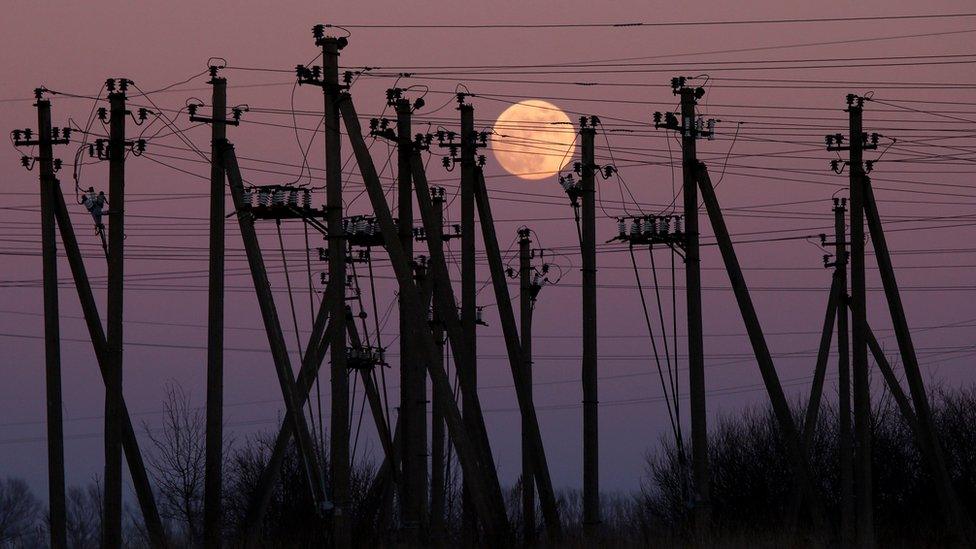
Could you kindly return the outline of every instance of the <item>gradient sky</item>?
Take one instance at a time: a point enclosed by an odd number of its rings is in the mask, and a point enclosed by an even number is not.
[[[599,182],[598,239],[612,239],[623,196],[630,212],[636,211],[623,183],[648,212],[657,212],[674,198],[670,159],[680,156],[678,144],[649,129],[651,113],[676,106],[668,84],[671,75],[710,75],[700,113],[718,120],[718,140],[700,143],[700,157],[709,163],[730,230],[739,241],[831,231],[830,197],[845,193],[846,177],[830,173],[822,134],[845,130],[844,95],[869,93],[895,106],[868,103],[864,127],[898,139],[873,175],[909,318],[925,375],[950,387],[971,383],[975,253],[971,217],[976,214],[971,123],[976,117],[974,89],[897,88],[896,83],[976,84],[972,63],[821,69],[800,67],[799,59],[971,54],[976,18],[950,19],[770,25],[476,30],[354,29],[340,60],[345,67],[373,66],[380,75],[437,66],[545,64],[643,57],[641,72],[589,74],[478,75],[463,68],[437,79],[401,78],[399,85],[428,85],[427,106],[415,116],[420,129],[457,126],[451,96],[459,83],[475,94],[477,128],[487,127],[513,100],[543,98],[571,113],[600,115],[607,131],[597,136],[598,162],[617,164],[621,178]],[[317,55],[309,29],[314,24],[574,23],[762,19],[965,12],[971,2],[818,2],[797,6],[782,2],[714,3],[612,2],[400,2],[284,2],[14,2],[0,22],[4,75],[0,82],[0,126],[8,130],[36,125],[30,91],[39,85],[81,97],[97,95],[106,77],[125,76],[147,91],[178,85],[148,97],[163,109],[180,109],[189,97],[209,98],[204,72],[209,57],[227,58],[228,103],[251,105],[244,124],[227,132],[237,146],[245,178],[258,185],[306,180],[291,111],[300,128],[315,129],[323,101],[316,88],[295,88],[289,70]],[[205,375],[207,166],[159,122],[148,133],[163,129],[146,156],[127,162],[127,258],[125,395],[135,423],[157,427],[166,382],[177,382],[202,406]],[[0,155],[3,203],[0,213],[0,474],[26,477],[41,496],[46,493],[42,319],[37,174],[19,168],[19,152],[5,147]],[[606,490],[633,490],[639,485],[645,456],[670,431],[627,253],[600,253],[601,479]],[[737,249],[786,392],[796,402],[808,391],[830,278],[815,238],[740,244]],[[569,253],[552,259],[567,272],[560,285],[543,289],[535,316],[536,399],[554,481],[559,488],[581,485],[579,258]],[[237,229],[229,222],[225,432],[240,442],[257,432],[275,429],[282,407]],[[68,482],[82,483],[100,474],[103,391],[66,262],[60,260],[63,360]],[[703,248],[706,372],[712,419],[766,401],[717,249]],[[501,246],[510,250],[520,224],[532,226],[545,248],[571,247],[576,238],[570,210],[554,178],[529,182],[506,175],[490,156],[487,171]],[[479,336],[481,397],[502,481],[510,484],[519,473],[517,410],[495,310],[489,306]],[[71,205],[73,145],[56,150],[67,166],[60,176],[100,305],[104,304],[104,262],[84,209]],[[362,76],[351,90],[361,117],[377,116],[393,77]],[[53,124],[86,124],[93,105],[91,99],[54,95]],[[305,280],[303,229],[296,224],[285,229],[294,282]],[[888,349],[896,349],[880,291],[869,295],[869,319]],[[276,291],[285,288],[273,225],[259,227]],[[352,213],[370,211],[351,162],[346,199]],[[790,70],[721,70],[718,61],[771,61]],[[107,166],[85,165],[80,184],[107,190]],[[319,134],[307,155],[316,185],[322,185],[323,145]],[[385,263],[379,269],[378,303],[382,314],[394,298]],[[807,44],[950,31],[970,33],[803,47]],[[445,172],[433,157],[427,173],[454,194],[458,174]],[[357,458],[381,455],[366,419]],[[390,177],[388,145],[378,141],[372,150],[377,167]],[[209,129],[200,126],[184,134],[198,147],[208,149]],[[285,293],[276,293],[288,341],[293,342]],[[297,295],[301,328],[309,327],[308,295]],[[384,345],[394,341],[395,310],[384,329]],[[651,281],[646,251],[639,255],[644,283]],[[903,108],[952,111],[953,118]],[[879,288],[876,272],[868,271],[868,286]],[[396,387],[396,351],[388,375]],[[929,162],[938,153],[960,157]],[[302,148],[313,133],[300,130]],[[702,239],[713,241],[705,222]],[[920,100],[967,104],[911,103]]]

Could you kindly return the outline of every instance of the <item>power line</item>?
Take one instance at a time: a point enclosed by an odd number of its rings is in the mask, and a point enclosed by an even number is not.
[[[976,13],[967,13],[858,16],[813,18],[787,18],[696,21],[634,21],[595,23],[547,23],[527,24],[521,23],[495,24],[330,24],[325,26],[331,28],[358,29],[465,29],[472,30],[483,29],[487,30],[500,29],[547,29],[592,28],[631,29],[640,28],[733,25],[801,24],[837,22],[850,22],[949,19],[976,17]]]

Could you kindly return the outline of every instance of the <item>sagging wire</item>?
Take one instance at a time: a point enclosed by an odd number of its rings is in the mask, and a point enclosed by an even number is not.
[[[737,121],[734,135],[724,160],[720,177],[714,186],[713,190],[717,188],[722,182],[726,173],[727,165],[738,136],[741,125],[745,122]]]
[[[641,215],[645,214],[638,200],[637,200],[629,186],[617,169],[616,173],[618,181],[618,188],[620,192],[620,202],[623,207],[625,215],[629,216],[631,215],[627,208],[624,195],[624,190],[626,187],[627,193],[634,204],[639,209]],[[613,153],[613,149],[610,143],[608,135],[604,125],[600,124],[600,128],[604,136],[612,166],[617,166]]]
[[[381,329],[378,312],[376,287],[372,261],[372,256],[370,255],[367,260],[372,309],[376,332],[376,347],[381,353],[385,352],[381,338]],[[392,426],[391,419],[387,383],[385,373],[385,367],[381,365],[380,370],[381,383],[383,388],[383,401],[384,399],[386,421],[388,426]],[[363,320],[364,331],[366,325],[365,318]]]
[[[680,404],[678,400],[678,385],[677,363],[672,364],[665,325],[662,302],[660,292],[660,286],[657,272],[653,246],[648,247],[649,254],[659,320],[662,332],[662,339],[663,343],[669,382],[671,383],[674,410],[675,414],[676,438],[676,445],[680,454],[684,455],[683,446],[682,432],[680,420]],[[672,283],[672,292],[674,286]]]
[[[308,280],[310,316],[310,322],[314,324],[315,316],[314,298],[315,292],[312,279],[311,258],[310,253],[311,249],[309,240],[308,223],[303,222],[304,235],[306,252],[306,264]],[[320,446],[320,452],[324,452],[324,433],[323,412],[321,386],[320,376],[315,375],[316,404],[318,415],[318,435]],[[311,399],[309,399],[309,404],[311,407]],[[313,422],[313,429],[315,427]]]
[[[670,385],[665,382],[658,350],[652,327],[635,255],[633,249],[633,245],[629,245],[629,252],[637,285],[648,332],[649,338],[651,342],[657,370],[664,395],[669,418],[673,434],[677,440],[678,432],[672,405],[672,401],[668,394]]]
[[[280,220],[276,220],[276,229],[281,256],[291,314],[300,362],[304,364],[304,350],[302,345],[297,318],[297,314],[294,299],[283,239]],[[315,410],[310,399],[306,399],[309,415],[312,425],[312,431],[315,432]],[[318,431],[321,437],[322,429],[322,425],[321,406],[319,409],[319,427]],[[320,438],[320,445],[324,448],[324,440]],[[316,376],[316,383],[319,377]]]

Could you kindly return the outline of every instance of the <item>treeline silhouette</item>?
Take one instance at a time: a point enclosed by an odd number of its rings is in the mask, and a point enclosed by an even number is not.
[[[799,512],[786,449],[770,409],[754,408],[713,420],[710,441],[713,529],[706,544],[714,546],[799,546],[837,543],[840,522],[838,414],[827,404],[820,414],[809,452],[811,467],[826,515],[825,525],[816,527]],[[879,546],[934,547],[952,543],[944,530],[941,508],[908,426],[889,397],[881,397],[873,406],[874,508]],[[678,449],[673,439],[664,439],[647,455],[645,475],[633,491],[603,494],[604,518],[601,535],[604,544],[618,547],[683,546],[696,541],[690,524],[695,507],[688,500],[691,462]],[[169,386],[163,426],[145,430],[151,444],[145,447],[159,505],[174,547],[199,547],[202,543],[204,416],[178,386]],[[317,519],[297,454],[292,447],[285,460],[260,530],[262,547],[317,547],[328,541],[327,522]],[[963,389],[936,389],[932,394],[934,421],[957,492],[971,516],[976,510],[976,386]],[[247,509],[274,444],[274,433],[266,433],[228,444],[224,468],[225,538],[228,547],[240,546],[247,523]],[[46,510],[23,479],[0,478],[0,547],[41,547],[47,544]],[[366,457],[354,464],[352,497],[356,544],[367,547],[398,544],[394,497],[385,504],[371,488],[379,466]],[[70,488],[67,501],[69,545],[78,549],[99,546],[101,488],[97,478],[85,486]],[[458,467],[454,464],[448,477],[445,531],[433,534],[432,545],[462,546]],[[559,546],[581,546],[581,492],[561,490],[558,499],[568,536]],[[137,508],[126,509],[126,545],[132,547],[149,546]],[[520,530],[520,483],[505,490],[514,538]],[[545,544],[543,528],[538,533]]]

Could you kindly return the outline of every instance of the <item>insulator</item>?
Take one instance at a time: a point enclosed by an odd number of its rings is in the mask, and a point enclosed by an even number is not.
[[[652,217],[648,216],[643,218],[642,229],[644,230],[642,231],[644,235],[649,236],[656,232],[654,223]]]
[[[631,229],[631,236],[638,236],[641,232],[641,225],[640,220],[636,218],[632,220]]]
[[[375,234],[376,224],[374,219],[370,219],[369,221],[368,219],[367,227],[366,231],[368,236],[372,236]]]
[[[272,198],[272,206],[280,206],[284,204],[284,192],[281,188],[277,188],[273,191]]]
[[[261,207],[268,207],[270,203],[271,197],[271,193],[266,189],[259,189],[258,196],[258,205]]]
[[[242,200],[244,205],[250,207],[252,200],[252,191],[249,189],[245,189],[242,194]]]
[[[311,192],[308,188],[303,190],[302,207],[307,210],[311,208]]]
[[[626,224],[625,219],[621,218],[617,220],[618,230],[619,235],[622,237],[626,235]]]
[[[695,126],[696,132],[701,133],[704,129],[704,121],[701,117],[697,118],[695,122]]]
[[[714,136],[715,131],[716,121],[715,119],[709,119],[707,122],[707,128],[708,134],[707,138],[710,142],[715,139],[715,134]]]
[[[367,221],[363,218],[359,218],[356,223],[355,232],[357,234],[365,234]]]
[[[298,189],[290,189],[288,197],[288,202],[289,206],[296,207],[298,206]]]
[[[479,307],[479,308],[476,309],[476,323],[483,323],[483,309]]]
[[[682,225],[682,217],[676,215],[675,220],[675,232],[677,233],[681,233],[683,232]]]
[[[670,231],[670,218],[666,217],[662,217],[660,221],[660,227],[659,232],[662,234],[668,234]]]

